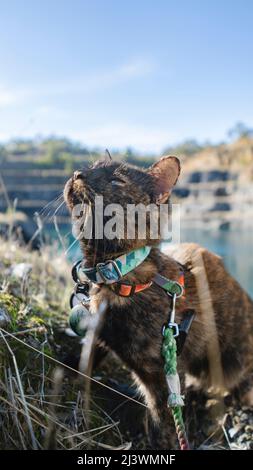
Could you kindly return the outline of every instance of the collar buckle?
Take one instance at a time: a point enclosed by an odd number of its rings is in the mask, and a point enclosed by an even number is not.
[[[101,277],[104,283],[109,284],[117,282],[122,278],[122,274],[115,260],[109,260],[104,263],[98,263],[96,266],[97,271]],[[113,270],[108,268],[109,265],[113,265],[114,271]]]

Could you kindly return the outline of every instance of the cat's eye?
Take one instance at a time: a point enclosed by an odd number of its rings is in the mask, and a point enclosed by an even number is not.
[[[123,179],[116,177],[111,181],[111,184],[117,186],[115,185],[119,186],[123,186],[125,183],[125,181]]]

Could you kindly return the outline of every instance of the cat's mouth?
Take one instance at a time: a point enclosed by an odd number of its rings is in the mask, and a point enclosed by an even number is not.
[[[76,178],[74,173],[72,178],[69,179],[65,185],[64,190],[64,199],[71,215],[72,231],[75,237],[78,238],[80,237],[85,227],[89,226],[89,223],[92,211],[91,208],[91,201],[89,197],[88,198],[89,191],[81,177]]]

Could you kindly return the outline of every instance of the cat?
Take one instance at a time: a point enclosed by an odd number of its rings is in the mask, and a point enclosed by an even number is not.
[[[221,374],[215,374],[222,383],[216,385],[231,391],[239,387],[245,389],[245,402],[253,403],[252,381],[253,363],[253,302],[233,277],[228,274],[221,260],[218,256],[195,244],[182,244],[164,254],[159,249],[161,234],[155,240],[150,237],[149,219],[147,222],[147,234],[145,239],[139,239],[136,231],[134,239],[128,239],[125,232],[123,238],[110,240],[105,238],[96,240],[93,229],[90,240],[82,239],[80,243],[86,267],[93,267],[98,263],[115,258],[132,250],[145,246],[150,246],[151,250],[148,256],[139,266],[124,277],[128,281],[142,284],[147,283],[158,273],[172,280],[178,281],[183,263],[185,274],[185,296],[177,300],[176,319],[179,323],[185,309],[194,309],[195,315],[184,348],[178,359],[178,366],[182,384],[186,373],[190,377],[194,377],[199,386],[205,389],[212,385],[212,371],[221,369]],[[92,290],[90,308],[95,312],[106,299],[107,305],[104,323],[100,332],[100,341],[114,351],[130,369],[147,403],[151,419],[150,433],[153,449],[166,449],[175,448],[175,434],[167,405],[168,393],[164,370],[164,362],[161,355],[162,339],[162,327],[167,322],[170,303],[167,293],[154,283],[149,288],[130,297],[120,297],[112,286],[102,285]],[[127,204],[165,204],[169,207],[171,192],[177,181],[180,173],[180,161],[175,157],[166,155],[146,170],[131,165],[106,160],[100,161],[82,171],[76,171],[66,184],[63,195],[71,213],[77,204],[88,203],[93,211],[96,194],[104,197],[104,206],[113,202],[121,205],[126,213]],[[104,223],[109,219],[104,216]]]

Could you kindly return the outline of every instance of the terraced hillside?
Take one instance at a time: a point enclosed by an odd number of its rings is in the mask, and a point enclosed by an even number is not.
[[[17,198],[17,210],[24,211],[29,217],[33,216],[35,211],[39,212],[48,202],[56,198],[62,191],[64,185],[68,177],[69,173],[62,168],[57,168],[45,169],[42,164],[35,164],[32,162],[25,162],[12,160],[5,162],[1,165],[1,175],[8,195],[9,201],[4,194],[4,187],[1,188],[0,210],[4,211],[7,207],[9,202],[11,203]]]
[[[242,219],[250,222],[253,204],[253,141],[252,137],[242,138],[233,143],[207,147],[190,154],[185,153],[179,154],[177,148],[168,150],[180,157],[182,161],[182,171],[180,180],[174,193],[174,202],[180,202],[184,223],[211,223],[223,228],[235,223],[240,224]],[[36,227],[33,221],[35,213],[46,215],[42,220],[46,227],[52,225],[52,215],[57,207],[56,202],[51,205],[51,210],[43,209],[60,195],[67,179],[74,169],[81,168],[83,164],[102,156],[98,151],[91,154],[86,150],[65,140],[48,140],[35,145],[34,143],[21,143],[0,149],[0,213],[11,212],[15,205],[15,217],[22,221],[28,231],[32,233]],[[113,152],[113,159],[128,161],[135,164],[147,167],[155,161],[155,157],[136,156],[130,151],[123,155]],[[59,225],[66,225],[69,221],[66,210],[63,205],[57,213],[57,221]]]

